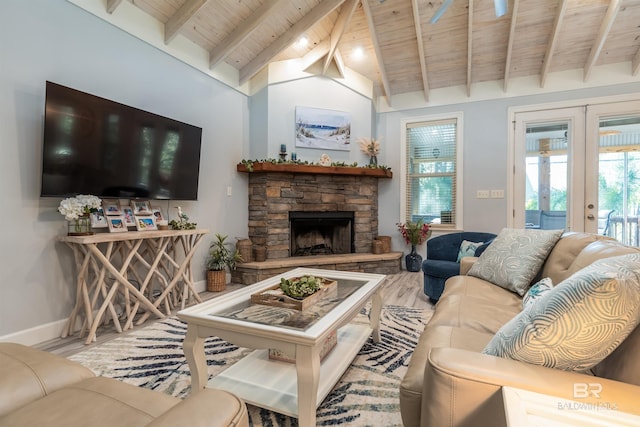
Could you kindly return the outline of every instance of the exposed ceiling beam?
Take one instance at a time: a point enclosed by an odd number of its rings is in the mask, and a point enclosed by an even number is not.
[[[222,61],[248,38],[258,27],[261,24],[273,14],[277,5],[284,2],[286,0],[267,0],[258,8],[254,12],[250,17],[246,19],[220,43],[210,51],[210,68],[213,68]]]
[[[343,59],[339,49],[336,49],[333,55],[332,56],[336,66],[341,78],[345,78],[345,67]]]
[[[640,71],[640,48],[639,48],[634,57],[632,61],[632,74],[633,76],[637,76]]]
[[[340,40],[349,24],[356,8],[360,0],[346,0],[342,7],[339,15],[330,35],[330,49],[325,60],[322,73],[325,74],[332,60]]]
[[[301,59],[302,69],[305,70],[315,63],[319,61],[326,56],[329,51],[330,45],[329,40],[325,39],[319,43],[310,51],[305,54]]]
[[[368,26],[369,32],[376,56],[376,59],[381,77],[383,88],[387,99],[387,103],[391,106],[391,100],[392,94],[391,92],[387,74],[382,58],[381,50],[370,7],[369,0],[364,0],[362,3]]]
[[[418,0],[412,0],[412,9],[415,29],[417,41],[418,52],[420,63],[421,72],[424,96],[426,101],[430,100],[429,99],[429,89],[428,76],[426,64],[424,47],[422,33],[421,21],[420,17],[419,10]]]
[[[240,84],[243,84],[251,78],[281,52],[289,46],[306,31],[319,21],[325,17],[344,2],[346,0],[323,0],[271,44],[240,70]]]
[[[107,0],[106,7],[106,9],[107,13],[112,14],[119,5],[121,4],[122,0]]]
[[[584,69],[584,81],[587,81],[595,64],[599,57],[607,37],[614,23],[616,17],[620,9],[622,0],[611,0],[605,16],[602,22],[596,39],[592,47]]]
[[[165,44],[169,44],[175,37],[190,18],[194,16],[209,0],[187,0],[167,21],[164,26]]]
[[[510,27],[507,52],[505,64],[505,73],[503,83],[503,91],[507,93],[510,76],[511,63],[513,50],[513,45],[515,37],[515,32],[517,21],[518,8],[519,4],[519,0],[514,0],[512,10]]]
[[[471,93],[472,68],[473,46],[472,42],[473,40],[473,0],[469,0],[468,11],[468,27],[467,50],[467,76],[466,80],[467,90],[467,96],[470,97]]]
[[[548,42],[547,48],[543,62],[543,66],[541,72],[541,76],[540,87],[543,88],[546,82],[547,77],[558,40],[559,39],[560,29],[567,7],[568,0],[558,0],[558,6],[553,28],[549,43]]]

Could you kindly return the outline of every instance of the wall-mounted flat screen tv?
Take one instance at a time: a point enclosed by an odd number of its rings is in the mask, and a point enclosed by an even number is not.
[[[41,196],[65,197],[80,194],[92,194],[100,197],[187,200],[197,200],[202,129],[198,127],[50,82],[46,82],[46,93]]]

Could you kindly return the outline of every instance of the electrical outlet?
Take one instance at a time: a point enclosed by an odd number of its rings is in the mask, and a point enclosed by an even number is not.
[[[490,191],[490,197],[493,198],[504,198],[504,190],[500,189],[495,189]]]
[[[487,198],[491,197],[490,196],[490,191],[488,190],[477,190],[477,194],[476,197],[480,199]]]

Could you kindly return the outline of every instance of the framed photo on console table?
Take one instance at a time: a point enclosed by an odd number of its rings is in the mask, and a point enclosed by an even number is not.
[[[110,232],[128,232],[124,217],[123,215],[111,215],[107,217],[108,226]]]
[[[133,210],[134,214],[137,215],[147,215],[151,214],[151,210],[149,204],[149,202],[145,200],[132,200],[131,203]]]
[[[146,231],[157,230],[157,226],[154,215],[135,215],[136,229],[139,231]]]
[[[104,228],[108,227],[106,216],[105,218],[104,210],[101,208],[96,211],[97,212],[92,212],[91,215],[91,224],[92,228]]]
[[[136,224],[134,215],[133,210],[132,208],[127,206],[122,209],[125,220],[125,222],[126,226],[130,227],[134,227]]]

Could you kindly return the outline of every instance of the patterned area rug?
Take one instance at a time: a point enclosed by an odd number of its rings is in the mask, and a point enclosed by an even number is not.
[[[349,368],[317,410],[317,426],[345,424],[352,426],[402,426],[399,407],[399,384],[406,371],[407,365],[420,334],[431,315],[432,311],[396,306],[384,306],[381,315],[381,343],[375,343],[370,339],[363,347]],[[175,317],[171,317],[75,355],[69,358],[89,367],[98,375],[110,377],[182,398],[190,393],[190,375],[188,366],[182,350],[182,344],[186,331],[186,324]],[[216,337],[211,337],[205,343],[210,377],[218,374],[251,351],[228,343]],[[251,426],[297,426],[296,419],[253,406],[248,404]],[[367,322],[366,308],[354,321]]]

